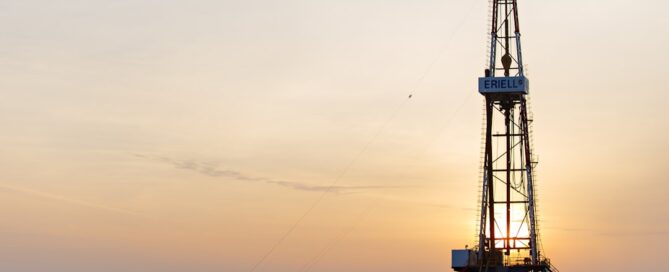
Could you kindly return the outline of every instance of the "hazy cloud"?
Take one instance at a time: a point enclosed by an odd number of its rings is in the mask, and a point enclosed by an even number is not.
[[[302,182],[289,181],[249,175],[238,171],[226,169],[222,169],[215,163],[203,161],[189,160],[179,160],[163,156],[153,156],[133,153],[133,155],[139,158],[166,163],[171,165],[175,168],[194,171],[207,176],[214,177],[228,178],[240,181],[259,182],[276,185],[295,190],[304,191],[317,192],[350,193],[356,192],[364,190],[398,188],[390,186],[340,186],[314,185]]]

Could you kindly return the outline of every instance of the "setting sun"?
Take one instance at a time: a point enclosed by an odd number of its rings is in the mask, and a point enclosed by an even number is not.
[[[464,262],[492,259],[543,268],[553,265],[563,271],[669,271],[669,265],[662,262],[669,237],[668,181],[664,174],[669,150],[666,85],[669,2],[656,0],[497,1],[508,6],[495,8],[494,1],[429,0],[425,1],[325,1],[321,0],[185,1],[21,0],[0,3],[0,89],[4,90],[0,106],[0,219],[0,271],[19,272],[438,272],[453,271],[452,250],[461,250]],[[536,218],[536,252],[530,252],[531,218]]]

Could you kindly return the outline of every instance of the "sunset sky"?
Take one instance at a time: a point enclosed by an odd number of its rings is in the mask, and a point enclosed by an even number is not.
[[[231,1],[122,0],[34,1],[0,1],[0,271],[101,272],[194,271],[267,272],[342,271],[379,272],[450,271],[450,250],[475,244],[483,106],[476,84],[486,64],[488,4],[485,0]],[[562,271],[669,271],[666,254],[669,237],[669,180],[666,176],[669,123],[666,116],[669,30],[669,2],[657,0],[519,1],[524,58],[531,87],[535,151],[539,157],[537,189],[543,252]]]

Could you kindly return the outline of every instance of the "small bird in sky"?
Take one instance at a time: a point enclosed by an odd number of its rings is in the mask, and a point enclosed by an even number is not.
[[[410,98],[408,99],[412,98],[413,94],[409,94],[408,98]]]

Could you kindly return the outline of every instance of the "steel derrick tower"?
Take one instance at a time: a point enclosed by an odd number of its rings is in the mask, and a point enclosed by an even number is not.
[[[534,169],[536,162],[533,156],[529,125],[532,121],[528,116],[527,97],[529,90],[529,82],[524,73],[521,45],[521,38],[517,4],[517,0],[492,0],[489,62],[484,76],[478,79],[479,91],[485,98],[485,139],[482,174],[482,186],[480,202],[480,220],[478,224],[478,244],[472,249],[452,250],[452,268],[457,271],[499,272],[506,271],[557,271],[539,249],[539,238],[537,225],[534,183]]]

